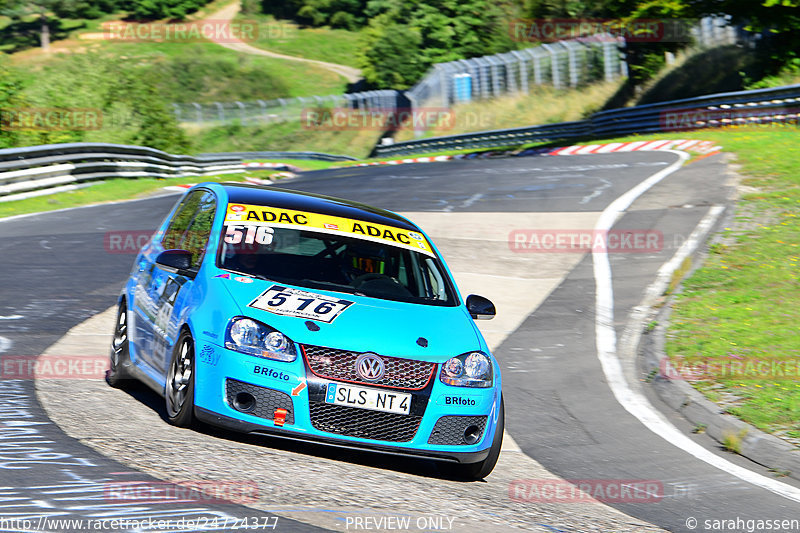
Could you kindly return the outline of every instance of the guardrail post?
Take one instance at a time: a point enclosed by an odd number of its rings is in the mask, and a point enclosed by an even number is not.
[[[218,110],[218,119],[221,123],[225,121],[225,116],[224,109],[221,103],[218,102],[214,102],[214,103]]]

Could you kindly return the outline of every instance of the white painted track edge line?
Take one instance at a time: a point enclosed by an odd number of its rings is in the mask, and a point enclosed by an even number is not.
[[[596,286],[596,307],[595,327],[597,355],[609,387],[620,405],[651,431],[668,442],[694,457],[737,478],[791,500],[800,502],[800,489],[766,477],[739,466],[709,451],[690,439],[657,411],[643,394],[632,389],[626,379],[618,356],[613,308],[614,302],[611,268],[607,252],[593,253],[593,270]],[[660,181],[680,168],[689,156],[686,152],[667,150],[679,156],[679,160],[651,176],[616,199],[604,210],[595,226],[595,230],[606,231],[612,228],[618,216],[634,202],[638,197]]]

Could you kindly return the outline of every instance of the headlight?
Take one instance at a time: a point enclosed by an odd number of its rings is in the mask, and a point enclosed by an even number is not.
[[[450,359],[443,364],[439,379],[444,383],[449,385],[467,387],[486,388],[492,386],[493,376],[492,365],[489,358],[486,354],[479,352],[471,352]]]
[[[251,355],[287,362],[293,362],[297,356],[294,344],[291,340],[280,332],[266,325],[251,319],[242,317],[237,317],[230,320],[227,328],[225,345],[228,349]]]

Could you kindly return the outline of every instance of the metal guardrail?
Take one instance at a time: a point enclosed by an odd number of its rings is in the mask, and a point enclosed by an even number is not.
[[[599,112],[584,121],[480,132],[429,138],[376,146],[371,156],[380,157],[458,149],[508,147],[537,142],[546,142],[593,137],[600,138],[631,134],[686,130],[718,126],[768,122],[800,122],[800,84],[784,87],[724,93]]]
[[[513,146],[537,142],[545,142],[590,135],[590,124],[586,121],[580,121],[501,130],[495,130],[476,133],[471,133],[442,137],[436,137],[387,145],[376,146],[373,156],[400,155],[445,150],[452,150],[495,147],[502,146]]]
[[[248,152],[205,153],[198,157],[213,157],[232,156],[237,157],[243,160],[262,159],[284,159],[307,160],[334,161],[357,161],[357,158],[349,156],[306,151],[252,151]]]
[[[0,149],[0,202],[26,198],[77,188],[95,180],[119,177],[132,178],[146,177],[175,178],[245,172],[241,158],[234,155],[222,154],[213,157],[177,155],[146,147],[99,143],[69,143],[6,149]]]
[[[589,120],[439,137],[377,146],[374,152],[377,156],[397,155],[446,150],[521,146],[525,144],[594,137],[598,138],[659,131],[681,131],[716,126],[757,123],[787,122],[800,123],[800,84],[783,87],[718,94],[612,110],[596,113]],[[357,160],[351,157],[311,152],[288,152],[272,151],[205,154],[198,156],[176,155],[145,147],[97,143],[71,143],[7,149],[0,150],[0,202],[74,189],[94,180],[118,177],[136,178],[141,177],[171,178],[245,172],[241,159],[318,159],[332,161]]]

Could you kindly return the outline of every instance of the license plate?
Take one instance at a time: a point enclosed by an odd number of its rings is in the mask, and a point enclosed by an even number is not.
[[[327,387],[326,403],[407,415],[409,413],[412,398],[411,394],[367,388],[337,383],[329,383]]]

